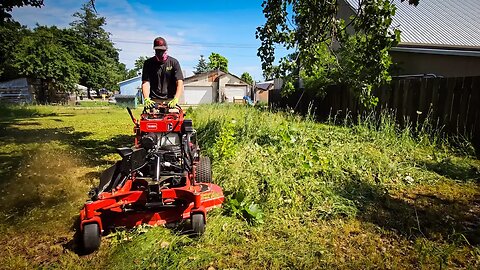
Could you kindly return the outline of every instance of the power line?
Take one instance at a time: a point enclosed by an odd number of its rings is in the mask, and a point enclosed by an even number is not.
[[[197,47],[202,46],[200,47],[229,48],[242,48],[246,49],[251,48],[258,48],[258,45],[248,44],[225,43],[177,43],[173,42],[168,44],[173,45],[180,47]],[[152,42],[142,41],[127,40],[112,38],[112,41],[118,43],[122,43],[141,44],[152,44]]]

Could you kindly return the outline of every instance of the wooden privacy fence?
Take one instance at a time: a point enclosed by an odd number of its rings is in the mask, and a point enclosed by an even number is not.
[[[405,124],[405,120],[411,123],[423,123],[426,117],[435,124],[444,127],[444,131],[451,134],[462,134],[472,138],[478,150],[480,146],[480,77],[457,77],[455,78],[413,78],[393,80],[391,84],[374,90],[373,94],[378,97],[379,101],[375,110],[392,109],[396,112],[397,121],[401,124]],[[361,105],[352,91],[341,87],[331,87],[323,98],[309,93],[296,92],[288,97],[281,97],[279,92],[273,91],[268,98],[273,107],[293,108],[302,113],[306,113],[309,107],[313,108],[319,119],[324,119],[331,115],[344,116],[348,113],[355,116],[366,111]]]

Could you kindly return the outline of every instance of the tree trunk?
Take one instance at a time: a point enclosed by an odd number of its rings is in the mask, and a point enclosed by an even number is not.
[[[45,81],[44,79],[40,79],[40,84],[38,96],[38,102],[41,104],[45,104],[47,99],[46,94],[48,89],[46,89]]]

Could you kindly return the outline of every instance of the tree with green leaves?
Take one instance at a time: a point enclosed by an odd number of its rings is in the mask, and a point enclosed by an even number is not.
[[[348,85],[356,91],[363,98],[364,104],[375,104],[375,98],[370,95],[372,88],[387,82],[391,79],[388,72],[391,61],[388,50],[399,42],[400,36],[399,30],[392,30],[390,27],[395,10],[395,5],[389,0],[359,0],[359,7],[355,15],[345,20],[339,17],[340,3],[344,0],[265,0],[262,5],[266,21],[264,25],[257,28],[256,37],[262,41],[258,51],[265,77],[270,78],[276,77],[285,78],[284,90],[289,91],[293,89],[294,82],[301,77],[306,79],[307,85],[321,88],[327,84],[339,83]],[[275,52],[277,45],[294,52],[281,58],[276,66]],[[409,4],[418,4],[418,0],[408,0]]]
[[[217,53],[213,53],[213,51],[209,57],[209,59],[208,68],[211,70],[220,70],[224,72],[228,72],[228,60],[223,56]]]
[[[149,57],[145,56],[140,56],[139,58],[135,60],[134,66],[134,70],[137,72],[141,72],[143,68],[143,66],[145,62]]]
[[[149,58],[146,56],[140,56],[139,58],[135,60],[134,67],[134,68],[127,70],[126,71],[126,72],[123,79],[128,79],[133,78],[138,76],[141,71],[142,71],[144,62]]]
[[[197,74],[199,74],[207,72],[210,70],[207,62],[205,58],[204,59],[204,55],[200,55],[200,58],[198,63],[195,67],[195,71],[192,73]]]
[[[134,69],[131,69],[127,70],[123,79],[125,80],[133,78],[139,76],[137,71]]]
[[[252,77],[248,72],[244,72],[243,74],[242,72],[241,78],[242,80],[250,85],[253,85],[254,82]]]
[[[114,47],[113,43],[110,39],[110,34],[103,28],[106,24],[106,18],[98,16],[91,1],[82,6],[81,11],[77,12],[73,15],[76,19],[70,24],[74,33],[78,36],[83,48],[77,51],[76,58],[80,60],[80,84],[87,86],[88,88],[97,90],[101,88],[114,89],[118,88],[117,82],[125,78],[125,68],[119,64],[118,50]]]
[[[24,26],[22,26],[17,22],[10,20],[0,24],[0,40],[3,40],[0,43],[0,81],[10,80],[17,78],[19,73],[18,69],[14,65],[14,53],[16,49],[21,42],[23,37],[31,34],[31,31]]]
[[[68,34],[54,26],[52,27],[39,26],[33,30],[32,34],[24,36],[13,54],[14,62],[14,67],[17,68],[20,74],[41,81],[37,99],[42,103],[53,102],[57,92],[68,92],[73,89],[79,78],[78,73],[78,63],[67,48],[62,43],[63,37]]]

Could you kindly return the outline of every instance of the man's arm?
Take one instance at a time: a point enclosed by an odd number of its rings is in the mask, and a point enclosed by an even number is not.
[[[147,66],[147,62],[149,62],[149,60],[147,60],[143,63],[142,72],[142,85],[141,83],[142,92],[144,99],[144,100],[150,97],[150,86],[148,72]]]
[[[150,85],[149,81],[142,81],[142,91],[144,99],[149,98],[150,92]]]
[[[184,87],[183,80],[177,80],[177,87],[175,97],[178,100],[180,100],[181,95],[182,96],[184,89]]]

